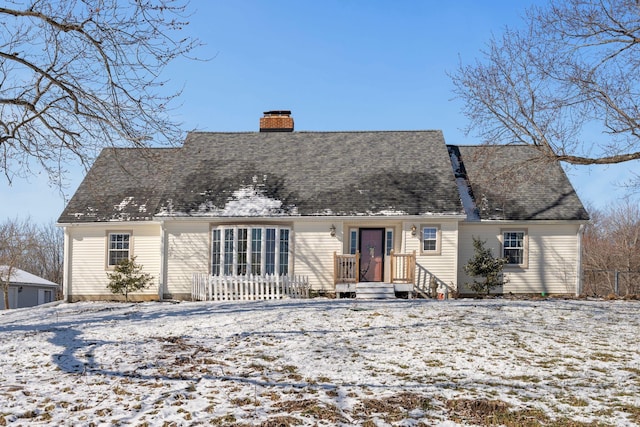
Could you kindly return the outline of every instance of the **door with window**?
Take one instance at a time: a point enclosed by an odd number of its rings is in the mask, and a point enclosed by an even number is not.
[[[360,251],[361,255],[360,262],[360,281],[365,282],[379,282],[383,281],[384,275],[383,269],[384,265],[384,243],[385,229],[377,229],[360,229]]]

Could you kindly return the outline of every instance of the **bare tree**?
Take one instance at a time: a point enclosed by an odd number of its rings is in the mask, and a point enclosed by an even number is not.
[[[62,230],[52,222],[32,227],[26,231],[34,234],[30,237],[34,244],[30,246],[26,256],[24,256],[18,266],[19,268],[55,283],[61,284],[63,277],[63,254],[64,238]]]
[[[158,144],[170,144],[181,140],[182,135],[178,124],[169,119],[169,104],[179,93],[165,91],[161,73],[167,64],[179,56],[185,56],[197,46],[198,41],[179,34],[186,24],[186,5],[172,0],[95,0],[15,0],[0,4],[0,170],[8,181],[34,173],[36,168],[44,168],[52,182],[60,185],[66,163],[75,160],[85,165],[93,159],[99,149],[106,146],[126,146],[145,147],[153,139]]]
[[[35,243],[33,237],[35,233],[33,224],[28,220],[21,221],[17,219],[12,220],[8,220],[0,224],[0,286],[4,295],[3,301],[4,309],[9,309],[9,285],[15,273],[15,269],[19,267],[22,262],[24,262]]]
[[[521,143],[535,146],[542,158],[582,165],[619,163],[640,158],[640,3],[636,0],[550,0],[549,5],[528,9],[523,30],[505,29],[502,36],[493,38],[479,60],[469,65],[461,64],[452,77],[458,95],[465,103],[464,112],[470,121],[466,132],[476,132],[487,143]]]
[[[583,242],[583,265],[585,272],[585,290],[587,294],[601,295],[614,292],[615,277],[616,271],[625,288],[623,292],[633,294],[640,292],[640,239],[640,206],[627,199],[602,211],[591,209],[592,219],[585,231]]]

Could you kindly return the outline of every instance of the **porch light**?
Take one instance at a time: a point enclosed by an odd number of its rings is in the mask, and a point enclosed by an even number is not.
[[[411,234],[414,238],[416,236],[417,230],[416,226],[414,225],[412,225],[411,228]]]
[[[330,233],[331,237],[335,237],[336,233],[336,229],[335,225],[332,224],[329,229],[330,231]]]

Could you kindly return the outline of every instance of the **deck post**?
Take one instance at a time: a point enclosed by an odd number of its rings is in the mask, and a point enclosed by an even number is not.
[[[335,250],[333,253],[333,267],[334,265],[333,272],[333,278],[334,290],[337,284],[337,267],[338,269],[337,254]]]
[[[395,274],[394,276],[395,264],[395,253],[393,249],[390,252],[390,282],[392,283],[394,282]]]
[[[411,282],[414,286],[415,284],[415,279],[416,259],[416,250],[413,250],[412,256],[410,264],[411,264],[411,268],[410,275],[410,284]]]

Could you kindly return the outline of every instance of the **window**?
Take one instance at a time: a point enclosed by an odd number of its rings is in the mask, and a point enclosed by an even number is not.
[[[251,230],[252,234],[251,241],[251,274],[261,275],[262,255],[262,229],[255,228]]]
[[[117,265],[122,261],[130,258],[130,251],[131,233],[114,232],[108,234],[107,261],[107,266],[111,267]]]
[[[265,274],[274,274],[275,270],[276,243],[276,239],[275,237],[276,233],[276,229],[271,228],[266,230],[266,245]]]
[[[422,249],[423,253],[434,253],[439,252],[438,238],[439,236],[439,228],[435,226],[424,226],[422,229]]]
[[[507,265],[518,265],[522,266],[525,265],[525,241],[526,231],[503,231],[503,257],[508,259]]]
[[[279,256],[279,275],[288,274],[288,270],[289,238],[289,229],[280,229]]]
[[[351,231],[350,229],[349,253],[352,255],[356,254],[357,248],[357,238],[358,234],[356,229],[352,229]]]
[[[386,232],[386,256],[390,255],[390,254],[393,249],[393,230],[391,229],[387,229]]]
[[[223,253],[224,257],[224,274],[229,275],[234,274],[233,266],[234,254],[234,229],[224,229],[225,234],[224,251]]]
[[[214,229],[212,233],[212,269],[211,274],[215,276],[219,276],[221,272],[221,259],[222,255],[221,244],[221,229]]]
[[[251,227],[225,226],[212,229],[211,274],[215,275],[276,274],[283,275],[289,273],[289,250],[290,230],[286,228],[274,227]]]
[[[248,228],[238,228],[237,239],[237,274],[242,275],[247,275],[248,258],[247,260],[248,242],[247,238],[248,232]]]

